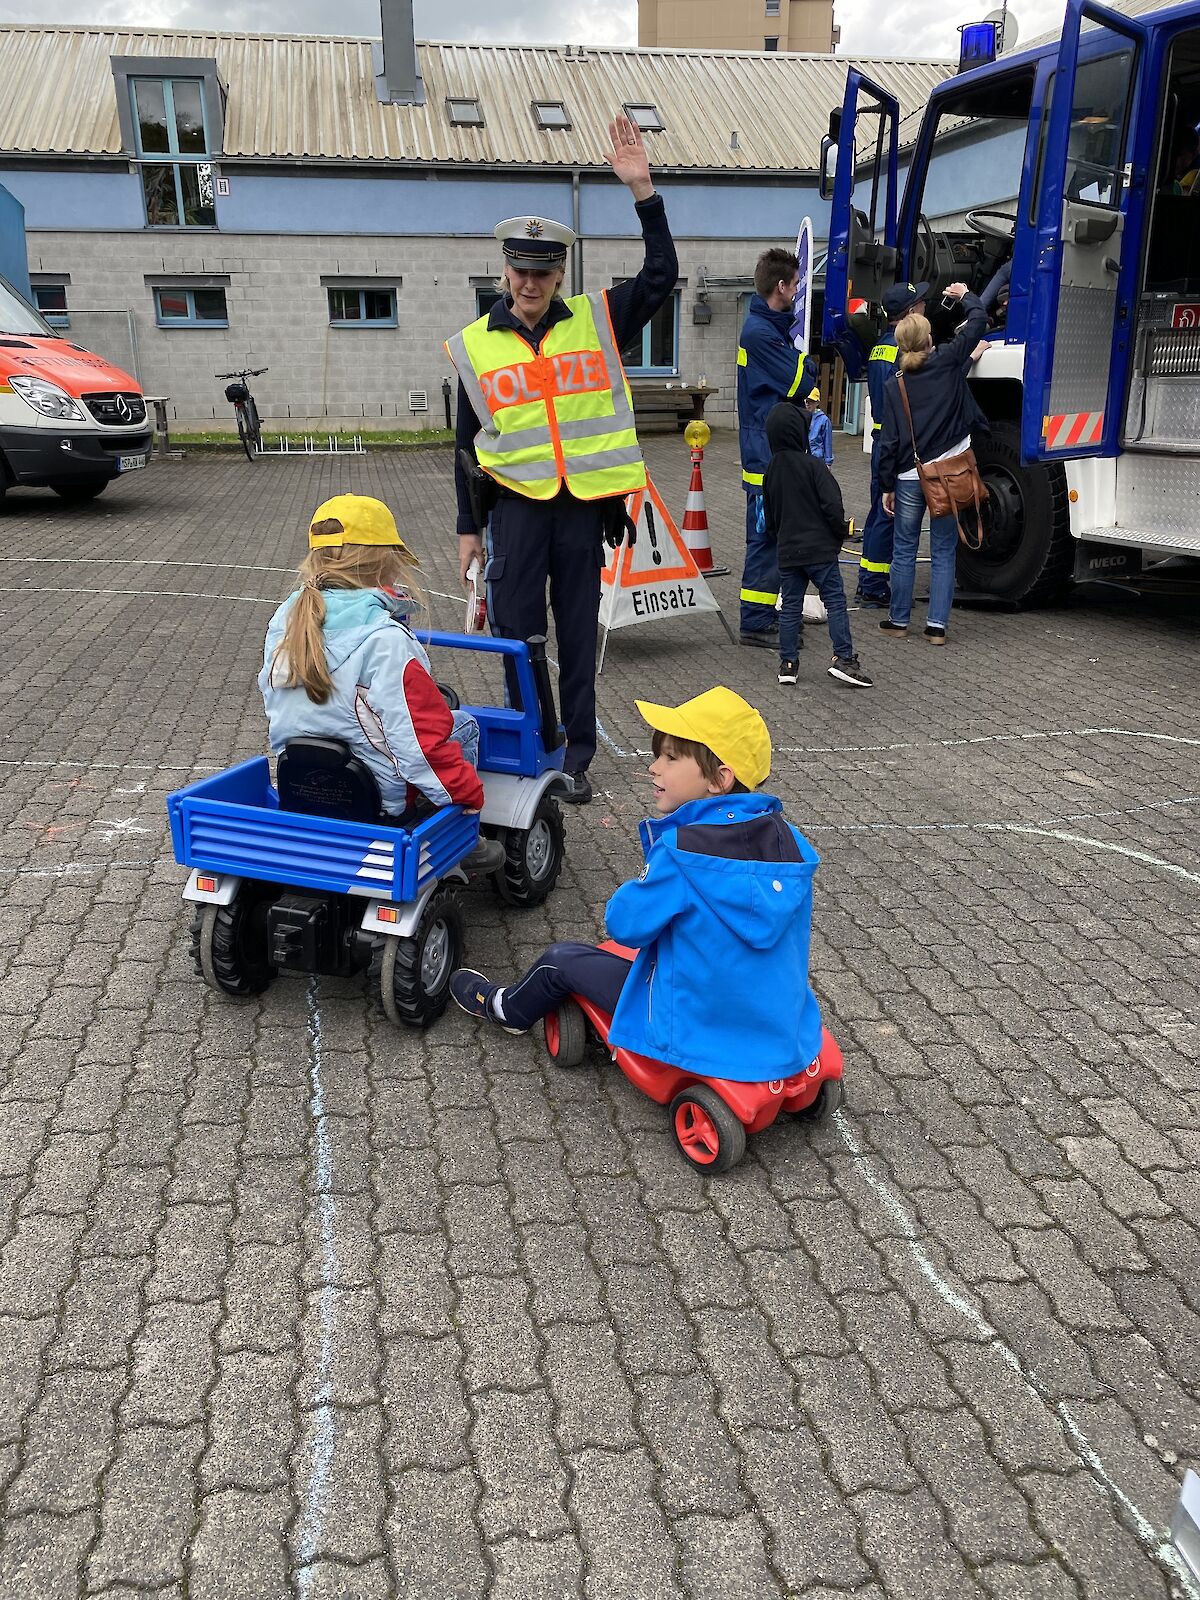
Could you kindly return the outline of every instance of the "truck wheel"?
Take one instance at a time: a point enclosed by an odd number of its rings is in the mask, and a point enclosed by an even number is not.
[[[394,1024],[426,1029],[443,1014],[450,998],[450,976],[462,963],[464,943],[464,923],[458,897],[443,885],[430,895],[413,936],[383,936],[373,953],[368,971],[368,984],[373,987],[386,1015]]]
[[[673,1133],[678,1147],[689,1163],[707,1174],[724,1171],[739,1163],[746,1151],[746,1134],[744,1125],[716,1090],[704,1084],[693,1083],[676,1095],[669,1106]]]
[[[957,579],[960,590],[1027,606],[1054,603],[1063,597],[1074,570],[1074,542],[1071,535],[1065,471],[1059,462],[1023,466],[1020,457],[1020,429],[1016,423],[994,421],[990,435],[981,435],[974,447],[979,469],[990,494],[983,516],[983,545],[978,551],[959,545]]]
[[[95,499],[105,490],[111,480],[107,478],[51,486],[56,494],[67,504],[83,504]]]
[[[564,855],[565,831],[559,802],[550,792],[541,796],[529,829],[504,829],[500,835],[506,851],[505,865],[495,876],[496,890],[505,902],[514,906],[529,907],[541,904],[554,888],[560,873]]]
[[[267,958],[266,918],[268,899],[244,890],[227,906],[204,904],[197,907],[191,930],[192,953],[196,971],[212,989],[236,998],[245,998],[264,992],[277,973]]]

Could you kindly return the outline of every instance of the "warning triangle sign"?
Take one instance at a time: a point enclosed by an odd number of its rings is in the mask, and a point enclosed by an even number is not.
[[[653,482],[648,479],[646,487],[627,496],[627,512],[637,531],[632,547],[627,538],[609,554],[603,574],[599,620],[605,644],[610,631],[642,622],[666,620],[715,611],[724,623],[719,604],[705,581],[692,554]]]

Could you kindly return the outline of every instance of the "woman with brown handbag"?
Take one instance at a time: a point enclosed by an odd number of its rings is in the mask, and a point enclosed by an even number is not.
[[[907,632],[911,613],[917,549],[926,510],[930,511],[930,592],[925,636],[931,644],[943,645],[954,595],[957,546],[960,538],[974,544],[981,535],[980,507],[986,496],[970,447],[972,430],[986,429],[986,419],[971,395],[966,379],[973,351],[987,326],[987,314],[980,300],[959,282],[944,290],[944,302],[959,300],[967,316],[951,341],[934,350],[929,321],[922,315],[907,315],[896,327],[897,371],[886,387],[878,473],[884,511],[896,519],[890,578],[891,602],[888,618],[879,624],[884,635],[901,636]]]

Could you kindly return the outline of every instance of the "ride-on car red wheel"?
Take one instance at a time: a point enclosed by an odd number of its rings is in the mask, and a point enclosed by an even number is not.
[[[745,1128],[737,1116],[715,1090],[703,1084],[693,1083],[678,1093],[671,1102],[670,1113],[674,1137],[681,1152],[690,1163],[701,1171],[712,1173],[728,1170],[742,1159],[746,1146]]]
[[[583,1012],[577,1003],[568,999],[544,1018],[544,1029],[547,1051],[555,1065],[562,1068],[571,1068],[579,1065],[583,1060],[586,1048],[586,1020]]]

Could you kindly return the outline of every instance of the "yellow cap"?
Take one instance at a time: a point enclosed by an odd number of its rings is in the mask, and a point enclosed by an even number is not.
[[[707,746],[741,783],[753,790],[769,776],[771,764],[771,741],[769,731],[760,713],[738,694],[726,687],[718,686],[674,708],[638,700],[635,704],[640,714],[651,728],[673,737],[689,740]]]
[[[805,397],[809,401],[815,400],[819,402],[821,397],[819,389],[815,386],[810,393]]]
[[[393,514],[384,503],[374,498],[352,494],[334,496],[316,509],[311,520],[309,538],[309,548],[338,547],[351,544],[407,548],[399,534]],[[314,526],[329,520],[335,520],[341,524],[342,532],[316,534],[311,531]]]

